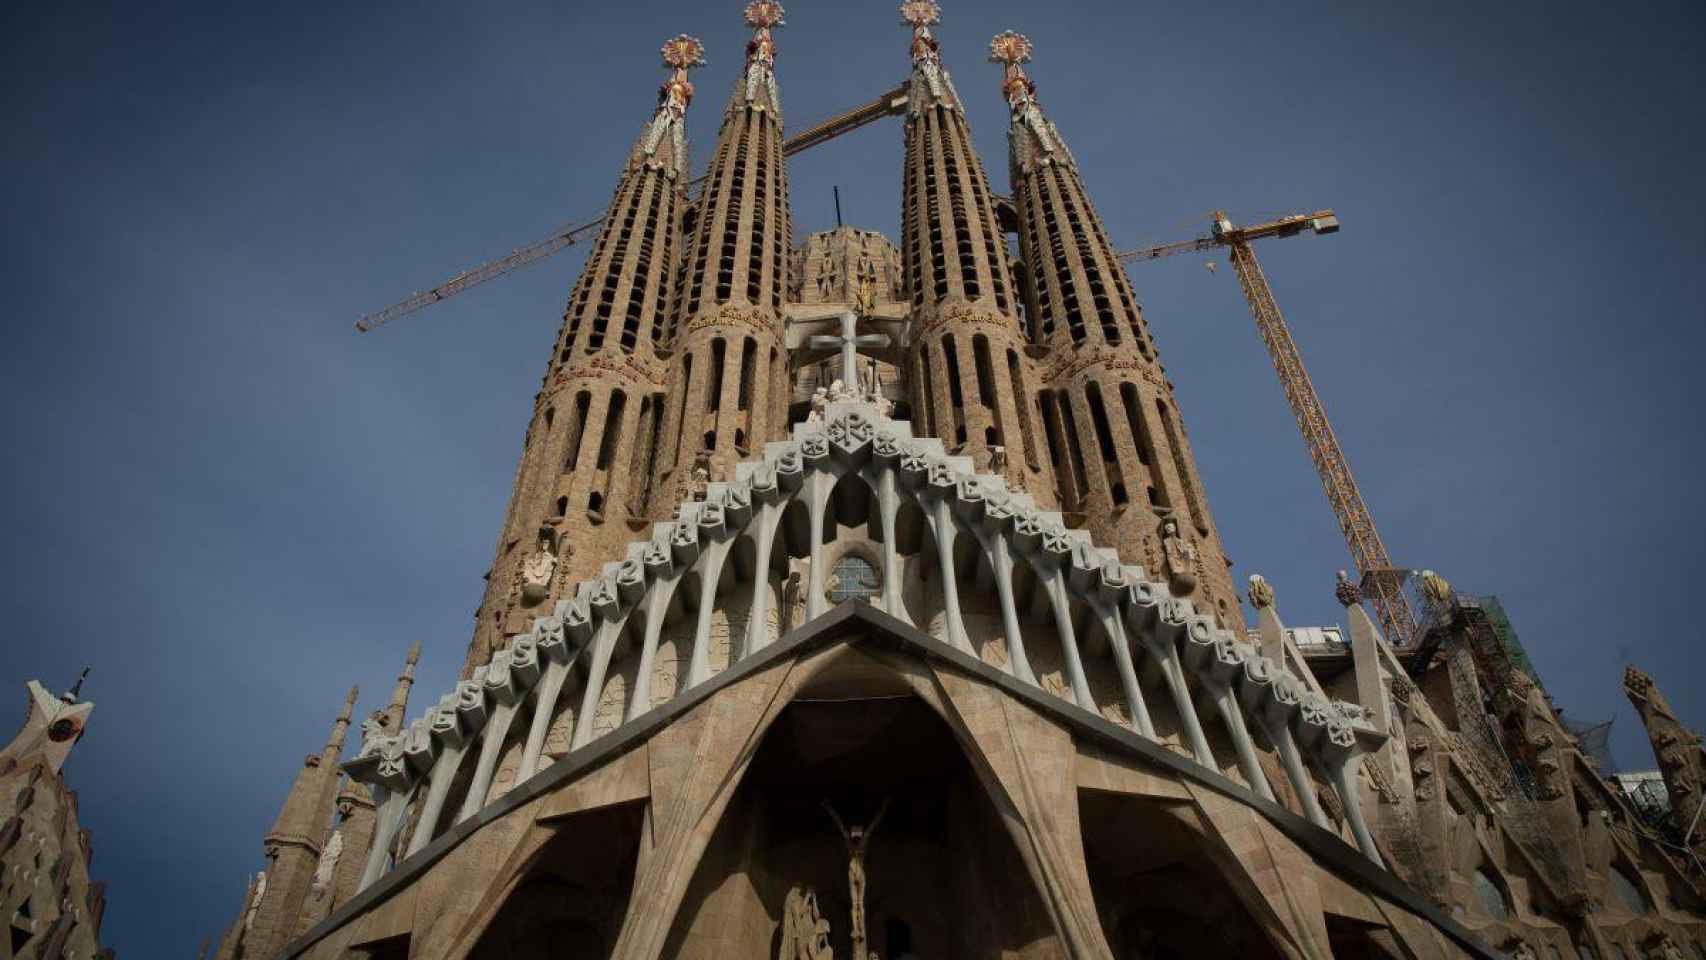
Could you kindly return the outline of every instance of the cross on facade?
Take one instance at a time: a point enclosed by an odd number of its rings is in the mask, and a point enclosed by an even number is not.
[[[857,334],[858,315],[852,308],[840,314],[841,331],[839,335],[817,335],[809,338],[808,343],[811,347],[821,349],[839,349],[841,356],[841,379],[848,388],[861,393],[860,380],[857,370],[857,353],[860,346],[887,346],[891,340],[886,334]]]

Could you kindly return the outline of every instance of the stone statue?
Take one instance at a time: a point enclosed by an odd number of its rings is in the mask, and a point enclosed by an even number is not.
[[[263,871],[257,873],[249,905],[243,921],[243,929],[246,934],[251,930],[267,887],[267,873]]]
[[[832,381],[828,390],[828,399],[833,402],[853,399],[854,395],[842,379],[837,378]]]
[[[820,386],[815,389],[810,402],[810,410],[806,422],[809,425],[819,424],[824,420],[827,404],[829,400],[828,392],[824,387]]]
[[[320,900],[330,891],[338,861],[343,849],[343,835],[341,830],[334,830],[321,853],[320,858],[311,882],[311,895],[314,900]]]
[[[1197,552],[1193,544],[1179,532],[1176,522],[1168,518],[1162,525],[1162,541],[1165,566],[1169,584],[1177,594],[1187,594],[1195,588],[1197,582],[1196,577]]]
[[[1007,455],[1004,445],[992,445],[989,449],[989,457],[988,472],[997,475],[1005,475],[1007,467]]]
[[[525,558],[521,566],[521,599],[524,605],[532,606],[544,600],[551,588],[558,563],[558,559],[551,544],[550,533],[541,531],[536,551]]]
[[[850,828],[844,824],[826,798],[822,803],[843,837],[848,853],[848,872],[850,915],[850,936],[854,958],[866,958],[865,899],[866,880],[865,861],[869,842],[886,813],[890,800],[885,797],[876,815],[868,826],[855,825]]]
[[[780,944],[776,960],[832,960],[833,954],[829,943],[830,923],[820,915],[815,893],[810,887],[796,885],[788,892],[784,905]]]

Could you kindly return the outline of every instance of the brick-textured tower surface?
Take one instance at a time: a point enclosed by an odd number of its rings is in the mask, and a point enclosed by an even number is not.
[[[541,392],[537,396],[511,498],[468,655],[469,668],[487,661],[505,637],[525,628],[532,617],[547,611],[560,586],[597,570],[644,520],[665,370],[656,357],[672,297],[690,169],[683,123],[694,92],[687,71],[703,63],[703,45],[684,34],[668,41],[661,50],[670,77],[660,86],[657,107],[625,162],[596,243],[570,299]]]
[[[716,146],[684,253],[681,278],[665,339],[671,350],[669,404],[656,454],[659,502],[674,504],[685,496],[696,480],[731,480],[734,465],[786,430],[787,361],[784,345],[784,303],[789,290],[792,226],[783,148],[783,118],[775,70],[776,47],[773,31],[783,25],[781,5],[770,0],[755,0],[745,7],[745,21],[753,30],[742,71],[725,108]]]
[[[1010,174],[1022,255],[1029,274],[1026,292],[1033,341],[1046,349],[1045,381],[1039,400],[1058,501],[1066,512],[1079,515],[1096,540],[1117,547],[1124,561],[1140,564],[1229,627],[1242,626],[1239,602],[1172,390],[1128,280],[1085,189],[1075,159],[1037,101],[1035,85],[1022,69],[1033,51],[1029,39],[1007,31],[991,41],[991,60],[1004,66],[1003,90],[1010,109]]]
[[[80,826],[76,793],[67,787],[61,771],[69,753],[81,737],[94,705],[79,698],[77,688],[57,697],[36,680],[27,683],[29,706],[23,729],[0,752],[0,918],[6,921],[0,957],[91,960],[112,955],[99,944],[106,885],[90,881],[89,868],[93,853],[89,832]]]
[[[1623,684],[1625,694],[1637,711],[1646,729],[1670,798],[1672,814],[1680,832],[1686,835],[1692,824],[1691,847],[1696,855],[1706,857],[1706,815],[1700,808],[1706,801],[1706,756],[1701,737],[1683,725],[1651,677],[1632,665],[1626,668]]]
[[[331,822],[342,777],[338,765],[359,691],[352,687],[322,752],[307,756],[277,817],[264,842],[268,864],[264,889],[259,897],[252,896],[225,939],[219,957],[271,957],[298,932],[300,916],[307,902],[317,869],[332,830]]]
[[[950,451],[971,456],[979,469],[1005,474],[1011,488],[1028,491],[1046,505],[1054,502],[1053,483],[1042,453],[1036,411],[1031,400],[1039,381],[1027,353],[1015,290],[985,170],[973,147],[961,100],[940,60],[938,43],[928,28],[939,21],[939,8],[933,0],[911,0],[902,6],[903,20],[913,28],[903,178],[902,261],[913,313],[910,359],[915,397],[913,420],[917,434],[941,438]]]

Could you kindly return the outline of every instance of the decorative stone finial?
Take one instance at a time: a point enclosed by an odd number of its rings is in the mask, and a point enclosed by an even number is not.
[[[1450,605],[1453,590],[1448,581],[1431,570],[1424,570],[1420,575],[1423,594],[1431,604],[1442,607]]]
[[[1270,607],[1274,603],[1275,595],[1272,588],[1261,574],[1252,574],[1249,579],[1249,600],[1252,606],[1259,610]]]
[[[641,144],[641,157],[651,169],[663,169],[671,178],[680,178],[686,171],[685,116],[694,95],[694,87],[689,78],[688,70],[705,65],[703,43],[684,33],[665,41],[660,50],[663,65],[672,72],[658,90],[658,105]],[[667,144],[665,159],[659,160],[658,153]]]
[[[1338,601],[1345,607],[1350,607],[1360,603],[1361,597],[1359,589],[1349,578],[1345,570],[1341,570],[1336,573],[1338,581],[1335,590],[1335,595]]]
[[[664,65],[670,68],[683,71],[705,65],[703,43],[697,39],[683,33],[666,41],[661,48],[661,54]]]
[[[993,38],[990,45],[990,61],[1016,68],[1022,64],[1030,62],[1035,47],[1027,37],[1014,31],[1004,31]]]
[[[747,24],[756,30],[786,25],[783,19],[784,11],[782,5],[774,0],[753,0],[745,6],[744,19]]]
[[[941,6],[934,0],[906,0],[900,7],[903,23],[910,25],[916,30],[940,23]]]

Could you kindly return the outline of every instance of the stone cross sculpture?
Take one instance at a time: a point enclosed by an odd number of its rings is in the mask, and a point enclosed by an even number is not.
[[[808,339],[809,346],[816,349],[839,349],[841,356],[841,379],[855,395],[863,393],[857,368],[857,354],[859,346],[887,346],[891,340],[886,334],[869,334],[861,335],[857,333],[858,315],[853,309],[842,313],[840,317],[841,332],[836,336],[822,335],[813,336]],[[874,392],[876,386],[873,382],[870,389]]]
[[[866,941],[866,920],[864,903],[866,886],[865,859],[869,841],[886,813],[891,798],[885,798],[869,826],[854,825],[850,828],[844,824],[826,798],[822,804],[843,837],[849,856],[848,871],[850,914],[850,935],[853,957],[857,960],[867,960]]]

